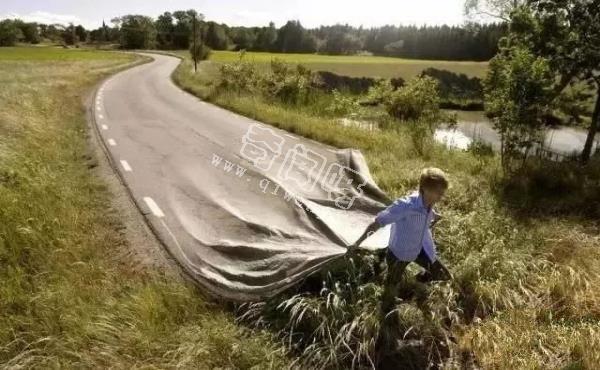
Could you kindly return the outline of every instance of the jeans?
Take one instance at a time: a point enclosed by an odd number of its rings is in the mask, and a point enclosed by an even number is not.
[[[432,263],[426,253],[422,250],[414,261],[400,261],[394,256],[392,251],[388,248],[385,258],[387,266],[387,272],[384,284],[384,289],[381,306],[383,315],[386,315],[393,307],[400,283],[403,277],[406,267],[412,262],[416,263],[426,270],[417,276],[417,280],[421,282],[440,281],[451,280],[451,274],[444,264],[438,259]]]

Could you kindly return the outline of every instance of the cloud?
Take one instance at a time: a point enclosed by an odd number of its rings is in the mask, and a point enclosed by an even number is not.
[[[97,22],[91,22],[74,15],[63,14],[59,14],[41,11],[37,11],[26,14],[11,13],[0,15],[0,19],[4,19],[8,18],[13,19],[20,19],[27,22],[33,22],[47,24],[57,24],[67,25],[71,23],[78,25],[80,24],[87,28],[91,28],[96,27],[95,24]]]

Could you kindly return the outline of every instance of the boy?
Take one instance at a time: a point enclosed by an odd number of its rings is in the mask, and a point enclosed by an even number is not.
[[[388,268],[381,305],[381,312],[384,317],[393,308],[399,285],[405,269],[408,264],[414,261],[426,270],[417,278],[423,282],[438,280],[448,280],[453,277],[448,270],[437,258],[430,228],[442,217],[433,210],[433,205],[442,199],[449,185],[446,176],[443,171],[437,168],[425,168],[421,173],[419,185],[419,190],[397,200],[384,210],[380,212],[357,241],[348,248],[348,252],[353,252],[370,235],[385,225],[392,224],[386,256],[386,261]]]

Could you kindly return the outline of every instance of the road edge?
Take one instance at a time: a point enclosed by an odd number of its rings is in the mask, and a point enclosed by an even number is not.
[[[119,73],[155,61],[152,57],[141,55],[141,59],[117,69],[97,82],[83,95],[83,101],[88,137],[88,148],[98,165],[94,169],[95,175],[102,179],[112,196],[111,206],[115,208],[124,227],[123,235],[128,244],[124,247],[125,263],[133,264],[135,268],[150,269],[172,278],[192,283],[202,298],[207,298],[211,297],[202,289],[174,258],[147,217],[149,213],[143,209],[135,199],[116,163],[112,157],[106,143],[102,139],[99,127],[94,112],[94,104],[100,87],[108,80]]]

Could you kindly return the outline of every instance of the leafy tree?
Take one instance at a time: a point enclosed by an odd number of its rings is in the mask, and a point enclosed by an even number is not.
[[[285,25],[278,30],[277,37],[275,44],[276,50],[285,53],[310,53],[316,51],[316,41],[314,37],[308,33],[306,29],[304,29],[299,21],[288,21]]]
[[[380,102],[391,116],[403,121],[414,120],[420,120],[429,123],[433,123],[439,120],[441,116],[439,95],[438,88],[438,82],[430,76],[422,76],[413,78],[404,85],[398,88],[394,87],[390,80],[385,80],[378,85],[371,89],[369,94],[373,100]]]
[[[322,27],[318,32],[323,35],[325,39],[324,45],[319,51],[330,54],[354,54],[361,49],[362,45],[361,41],[356,34],[353,28],[347,25],[343,26],[341,24],[327,28]]]
[[[54,42],[59,42],[62,38],[62,32],[64,28],[63,26],[52,24],[51,25],[39,24],[38,26],[41,38],[47,40]]]
[[[173,41],[175,28],[173,15],[169,12],[166,12],[160,15],[159,15],[155,23],[155,25],[157,32],[157,47],[161,49],[172,49],[174,45],[173,46]]]
[[[357,30],[352,31],[360,41],[364,39],[362,48],[374,54],[410,58],[445,60],[490,60],[497,52],[498,40],[504,35],[506,26],[502,24],[490,24],[480,25],[471,23],[461,27],[437,26],[427,27],[405,26],[385,26],[364,31],[359,34]]]
[[[173,12],[173,16],[175,19],[175,25],[173,33],[173,45],[175,49],[190,49],[190,41],[192,37],[192,21],[197,18],[200,19],[198,12],[192,9],[184,11],[177,11]],[[199,22],[200,26],[202,26],[203,22]]]
[[[197,71],[197,65],[198,61],[204,60],[208,58],[210,53],[210,49],[206,43],[205,38],[205,33],[204,28],[199,22],[203,17],[203,15],[195,13],[189,13],[192,17],[191,21],[192,33],[192,39],[190,49],[190,53],[192,58],[194,62],[194,70]]]
[[[520,7],[513,15],[511,21],[511,34],[514,39],[529,48],[534,53],[549,60],[552,68],[560,75],[560,81],[555,87],[555,94],[556,98],[560,97],[567,88],[572,89],[572,85],[584,83],[597,93],[588,134],[581,158],[583,162],[587,162],[590,156],[595,136],[599,128],[600,114],[600,71],[598,67],[600,63],[600,7],[596,1],[582,0],[529,0],[526,6]]]
[[[120,25],[121,47],[128,49],[150,49],[155,47],[156,43],[156,28],[153,19],[147,16],[139,15],[126,15],[120,18]]]
[[[521,6],[525,4],[528,0],[466,0],[464,5],[465,15],[472,19],[483,16],[486,17],[490,17],[499,19],[503,21],[509,22],[510,20],[511,13]]]
[[[230,41],[228,36],[225,31],[224,27],[214,22],[207,22],[206,43],[210,48],[218,50],[224,50],[228,49]]]
[[[517,169],[518,160],[522,158],[522,164],[524,164],[531,150],[543,142],[542,128],[545,123],[544,119],[552,99],[552,88],[554,81],[554,77],[547,59],[536,56],[527,49],[519,45],[512,45],[506,44],[498,55],[491,60],[488,74],[484,82],[486,109],[486,113],[492,120],[494,127],[500,135],[501,143],[501,157],[503,169],[509,174]]]
[[[65,45],[75,45],[79,42],[79,38],[76,32],[75,26],[71,23],[68,27],[64,28],[61,34],[62,41],[63,41]]]
[[[111,27],[107,26],[105,22],[102,22],[102,26],[97,29],[93,30],[89,32],[89,40],[92,42],[118,42],[120,38],[120,32],[117,25],[121,23],[115,19],[115,27]]]
[[[87,41],[88,35],[88,31],[81,25],[77,25],[79,26],[76,26],[74,31],[77,36],[78,40],[81,42],[83,42]]]
[[[270,22],[269,26],[263,28],[258,31],[256,41],[254,45],[253,50],[260,51],[272,51],[275,49],[275,45],[278,37],[278,33],[273,22]]]
[[[40,43],[40,35],[37,23],[31,23],[20,21],[17,21],[17,25],[21,31],[23,37],[22,41],[27,43],[36,44]]]
[[[24,36],[21,31],[17,25],[16,21],[8,19],[0,21],[0,46],[14,46],[17,41]]]
[[[249,50],[254,48],[257,41],[257,34],[254,29],[242,27],[238,27],[233,29],[232,30],[232,40],[235,45],[235,50]]]

